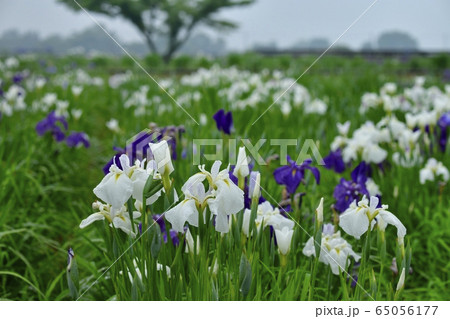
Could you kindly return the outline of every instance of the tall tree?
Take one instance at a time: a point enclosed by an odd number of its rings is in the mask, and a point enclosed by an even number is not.
[[[76,10],[81,10],[80,6],[89,11],[97,13],[105,14],[112,17],[120,16],[132,23],[143,35],[151,52],[161,55],[166,62],[170,60],[176,51],[188,40],[195,28],[201,25],[207,26],[216,29],[232,29],[236,27],[235,23],[217,18],[217,13],[222,9],[249,5],[256,0],[76,0],[57,0]],[[164,49],[156,46],[156,40],[164,37],[165,41]]]

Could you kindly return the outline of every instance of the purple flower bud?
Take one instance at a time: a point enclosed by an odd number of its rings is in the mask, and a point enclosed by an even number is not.
[[[67,265],[67,270],[70,271],[72,266],[72,262],[74,257],[74,252],[72,248],[69,248],[68,251],[68,258],[67,262],[68,266]]]
[[[330,236],[334,234],[335,230],[335,228],[333,224],[329,223],[323,225],[323,234],[327,235],[331,235]]]
[[[357,275],[353,275],[352,277],[351,288],[355,288],[357,284],[358,280],[358,276]]]
[[[252,171],[250,174],[250,180],[249,184],[248,197],[251,198],[255,193],[255,187],[258,187],[257,192],[260,193],[260,184],[259,186],[260,181],[258,180],[260,177],[260,173],[257,171]]]
[[[222,109],[221,109],[216,113],[214,114],[213,118],[216,122],[217,128],[219,131],[223,131],[225,134],[230,135],[233,124],[232,114],[231,111],[227,113]]]

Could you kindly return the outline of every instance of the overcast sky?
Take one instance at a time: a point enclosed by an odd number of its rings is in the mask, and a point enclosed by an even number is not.
[[[220,35],[227,40],[228,48],[237,50],[245,48],[255,43],[277,42],[280,47],[287,46],[300,40],[315,37],[326,37],[332,42],[375,0],[256,0],[256,3],[248,7],[223,11],[222,16],[239,23],[240,28],[228,34]],[[450,0],[379,0],[345,35],[339,42],[358,49],[366,40],[374,41],[381,32],[389,30],[407,31],[418,41],[421,48],[435,50],[450,49]],[[45,36],[53,34],[65,35],[82,30],[94,24],[84,12],[74,12],[53,0],[0,0],[0,33],[13,28],[23,31],[35,31]],[[121,41],[127,42],[141,39],[139,33],[128,23],[120,18],[112,19],[99,15],[94,15],[102,24],[119,35]]]

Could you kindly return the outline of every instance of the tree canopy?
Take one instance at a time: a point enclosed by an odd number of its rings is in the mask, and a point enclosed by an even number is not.
[[[201,25],[210,27],[216,29],[232,29],[236,27],[236,24],[230,21],[221,19],[216,16],[221,9],[243,6],[251,4],[256,0],[76,0],[57,0],[76,10],[81,10],[80,6],[89,11],[104,14],[113,17],[120,16],[132,23],[143,35],[152,53],[160,54],[165,61],[169,61],[173,55],[189,38],[195,28]],[[165,37],[166,42],[163,48],[155,42],[157,38]]]

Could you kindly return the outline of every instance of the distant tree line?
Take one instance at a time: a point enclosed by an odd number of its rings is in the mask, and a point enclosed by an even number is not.
[[[47,53],[61,55],[71,53],[93,54],[98,53],[112,55],[123,55],[124,53],[98,26],[94,26],[66,37],[56,35],[43,38],[38,33],[32,32],[21,33],[16,30],[9,30],[0,35],[0,53]],[[214,39],[203,33],[195,33],[190,38],[180,49],[178,53],[192,55],[219,56],[226,53],[226,45],[224,39]],[[147,55],[150,51],[145,42],[135,42],[123,44],[125,49],[131,53],[140,56]],[[165,46],[165,38],[159,38],[154,41],[159,46]],[[119,39],[116,35],[110,32],[113,37]]]
[[[123,55],[124,53],[99,27],[94,26],[66,37],[56,35],[43,38],[34,32],[21,33],[15,30],[9,30],[0,35],[0,53],[24,53],[33,52],[48,53],[60,55],[71,53],[93,54],[98,53],[112,55]],[[418,51],[419,47],[417,41],[407,33],[393,31],[382,33],[375,41],[363,43],[361,49],[367,51]],[[220,56],[228,53],[225,41],[220,38],[213,38],[204,33],[196,32],[180,48],[177,54],[186,55]],[[324,50],[330,46],[331,42],[326,38],[314,38],[298,41],[286,49],[291,50]],[[151,52],[146,42],[136,42],[123,44],[126,50],[141,57]],[[257,51],[272,50],[280,49],[275,41],[265,43],[257,43],[253,45],[252,49]],[[155,44],[159,47],[166,47],[167,38],[160,37],[155,39]],[[333,50],[346,51],[352,50],[344,44],[337,43],[333,46]],[[110,33],[117,40],[117,35]]]
[[[417,40],[407,33],[398,31],[383,32],[378,38],[375,43],[367,42],[363,44],[362,49],[365,50],[370,50],[403,51],[418,51],[419,47]]]
[[[375,41],[369,42],[371,41],[366,42],[362,45],[361,50],[370,51],[375,51],[379,50],[384,51],[418,51],[419,47],[418,42],[410,35],[408,33],[396,31],[390,31],[380,34],[379,36]],[[333,43],[326,38],[318,37],[310,39],[298,41],[284,49],[304,51],[325,50]],[[270,41],[266,43],[257,43],[253,45],[253,49],[258,51],[271,50],[275,50],[280,49],[275,41]],[[342,51],[352,51],[346,44],[336,43],[332,49]]]

